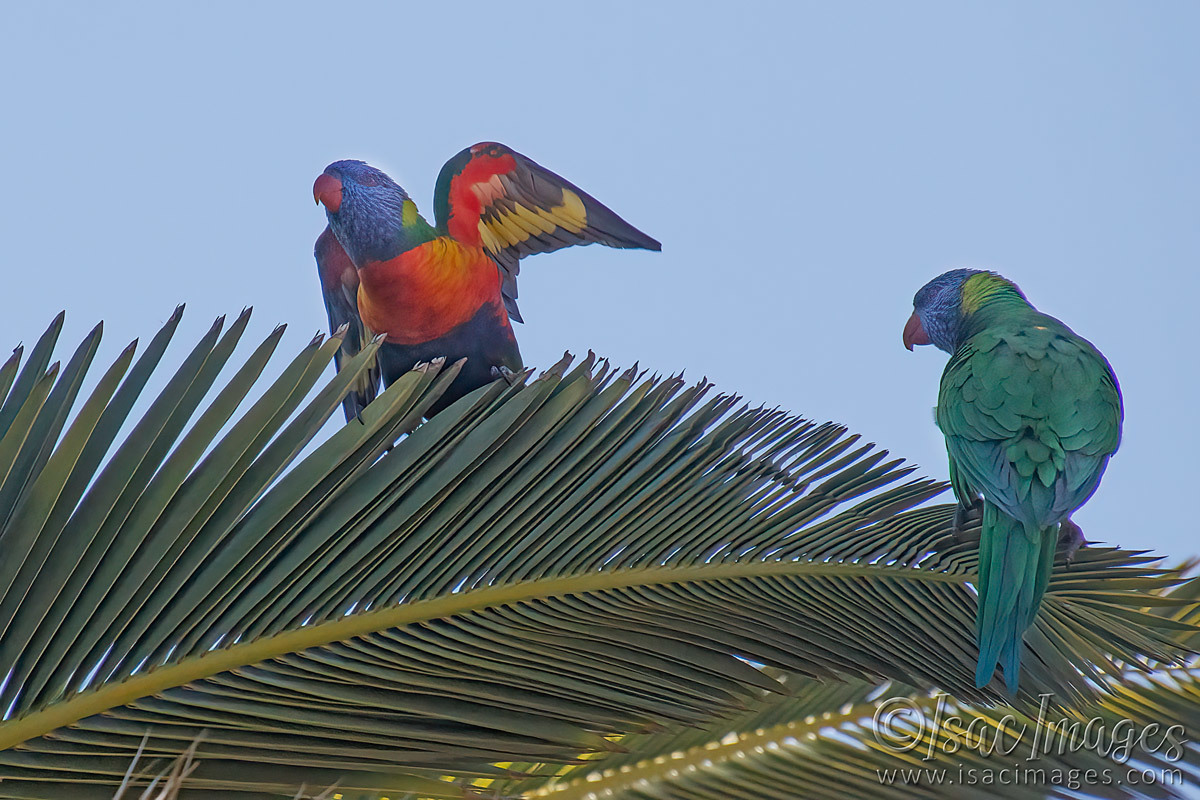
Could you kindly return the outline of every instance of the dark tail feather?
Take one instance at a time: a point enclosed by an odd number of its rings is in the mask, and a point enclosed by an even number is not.
[[[977,639],[980,651],[976,674],[976,685],[981,688],[991,681],[997,662],[1002,662],[1008,691],[1015,693],[1018,687],[1023,634],[1034,620],[1051,573],[1056,542],[1055,528],[1028,529],[1021,523],[1007,516],[991,503],[985,503],[980,547],[977,624]]]

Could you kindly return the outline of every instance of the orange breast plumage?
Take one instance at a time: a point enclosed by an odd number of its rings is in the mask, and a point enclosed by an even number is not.
[[[500,292],[500,276],[496,265],[480,247],[465,245],[443,235],[384,262],[370,262],[359,271],[358,307],[364,323],[373,332],[387,334],[387,341],[398,344],[417,344],[438,338],[471,318],[485,305],[493,304],[504,325],[509,325]]]

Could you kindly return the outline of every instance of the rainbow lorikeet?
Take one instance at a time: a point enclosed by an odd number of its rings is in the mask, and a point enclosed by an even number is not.
[[[960,505],[955,528],[960,528],[964,513],[982,501],[977,620],[978,659],[975,683],[981,688],[991,681],[998,660],[1002,663],[1007,687],[1014,694],[1018,685],[1023,633],[1032,624],[1048,583],[1060,535],[1069,545],[1068,559],[1083,541],[1082,533],[1069,516],[1092,496],[1119,441],[1124,410],[1116,376],[1101,352],[1061,322],[1035,310],[1015,284],[993,272],[957,268],[930,281],[914,296],[914,311],[902,332],[905,347],[931,343],[952,355],[942,376],[935,417],[948,445],[951,484]]]
[[[385,173],[361,161],[347,160],[331,163],[314,183],[314,199],[325,207],[329,225],[317,240],[315,252],[331,329],[349,325],[337,362],[358,351],[371,335],[386,334],[377,357],[378,372],[364,376],[343,403],[348,421],[375,396],[381,380],[386,386],[420,362],[443,356],[452,361],[468,358],[457,378],[428,413],[432,415],[473,389],[524,367],[509,319],[522,321],[516,303],[519,260],[527,255],[552,251],[576,244],[599,243],[613,247],[661,250],[661,245],[571,183],[500,143],[484,142],[463,150],[445,164],[436,180],[434,204],[435,225],[427,224],[406,192]]]

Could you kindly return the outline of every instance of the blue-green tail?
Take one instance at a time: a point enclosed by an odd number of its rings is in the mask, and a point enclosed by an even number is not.
[[[981,688],[991,681],[997,662],[1002,662],[1008,692],[1015,694],[1018,687],[1023,634],[1033,621],[1050,578],[1057,541],[1057,525],[1041,529],[1028,527],[1006,515],[993,504],[985,502],[980,543],[977,624],[979,655],[976,673],[976,685]]]

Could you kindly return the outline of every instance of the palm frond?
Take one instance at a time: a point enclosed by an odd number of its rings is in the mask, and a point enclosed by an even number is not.
[[[169,765],[201,736],[188,792],[294,794],[299,783],[460,798],[467,789],[442,777],[517,777],[496,762],[578,762],[580,754],[613,751],[617,736],[737,714],[763,691],[788,692],[771,669],[816,678],[892,679],[986,703],[1002,699],[999,687],[973,688],[975,544],[950,537],[951,506],[921,507],[944,488],[832,423],[818,424],[709,393],[710,386],[565,360],[526,386],[485,386],[423,424],[422,415],[455,374],[456,366],[426,365],[395,382],[369,409],[302,459],[299,455],[373,356],[371,346],[320,389],[317,380],[340,342],[313,340],[236,420],[280,338],[278,330],[250,354],[225,386],[215,386],[248,322],[245,314],[222,336],[220,322],[194,347],[124,441],[113,444],[179,322],[177,313],[137,361],[127,349],[106,372],[72,418],[69,413],[100,340],[96,330],[61,371],[48,366],[59,321],[35,347],[21,370],[14,359],[0,369],[0,385],[10,387],[0,411],[0,552],[19,554],[0,563],[0,796],[100,796],[119,784],[140,746],[151,767]],[[1095,681],[1121,663],[1178,660],[1188,623],[1144,611],[1177,576],[1142,554],[1095,547],[1055,576],[1028,653],[1027,700],[1046,690],[1064,698],[1091,698]]]
[[[1200,670],[1177,670],[1120,684],[1115,693],[1071,714],[1059,714],[1052,707],[980,710],[941,695],[909,694],[907,687],[852,681],[839,685],[800,680],[793,698],[764,695],[754,710],[695,730],[628,736],[621,740],[629,752],[605,755],[561,775],[487,784],[493,796],[548,800],[747,800],[761,798],[959,798],[1039,798],[1050,797],[1163,798],[1184,797],[1200,780],[1200,746],[1187,735],[1200,723]]]

